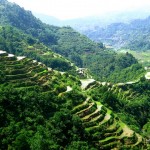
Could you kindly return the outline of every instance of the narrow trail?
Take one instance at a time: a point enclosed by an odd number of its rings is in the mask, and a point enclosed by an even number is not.
[[[72,88],[69,86],[67,86],[67,88],[66,92],[72,91]]]
[[[99,85],[103,85],[103,86],[107,85],[118,86],[129,85],[134,84],[140,81],[140,79],[134,81],[130,81],[122,83],[119,83],[113,84],[109,82],[100,82],[95,80],[95,79],[90,78],[88,79],[80,79],[81,83],[81,88],[84,90],[86,90],[90,84],[93,84],[97,82]],[[148,80],[150,80],[150,72],[148,72],[145,74],[145,78]]]
[[[150,80],[150,72],[147,72],[145,76],[146,79],[149,80]]]
[[[80,80],[81,82],[81,87],[82,89],[86,89],[88,86],[89,85],[92,83],[93,83],[97,80],[91,79],[82,79]]]

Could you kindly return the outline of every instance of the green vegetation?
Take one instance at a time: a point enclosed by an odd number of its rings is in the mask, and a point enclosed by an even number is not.
[[[150,114],[149,110],[150,104],[149,106],[150,90],[150,85],[149,81],[143,78],[141,78],[141,80],[135,83],[128,83],[121,84],[100,86],[96,86],[92,89],[89,92],[89,93],[95,100],[99,101],[112,110],[117,113],[119,118],[127,124],[134,130],[140,133],[141,134],[143,134],[142,129],[144,125],[146,128],[146,125],[149,121],[150,117],[149,114]]]
[[[134,80],[135,76],[134,73],[131,73],[132,67],[134,64],[138,65],[138,63],[131,55],[123,54],[121,56],[114,52],[107,50],[101,42],[96,43],[92,41],[85,36],[75,31],[70,27],[58,27],[50,25],[46,25],[32,15],[32,13],[21,8],[18,5],[12,4],[6,1],[2,1],[1,5],[0,14],[0,23],[1,27],[0,34],[0,48],[5,50],[10,53],[13,53],[19,55],[24,55],[42,62],[48,66],[61,71],[66,71],[70,73],[76,75],[75,66],[70,66],[70,63],[65,59],[69,60],[79,67],[83,68],[87,68],[94,78],[103,81],[120,82],[128,80]],[[128,77],[127,79],[122,76],[116,80],[114,79],[117,73],[122,71],[126,73]],[[140,69],[136,71],[136,74],[141,74],[143,68],[139,65],[140,66],[136,67]],[[56,56],[53,52],[60,53],[63,57],[54,57]]]
[[[0,145],[1,149],[57,149],[61,147],[64,148],[71,145],[84,147],[89,148],[91,144],[87,144],[86,133],[83,128],[81,120],[75,115],[72,115],[68,109],[72,109],[76,105],[84,101],[86,97],[78,91],[80,82],[76,77],[71,76],[66,73],[62,75],[58,72],[54,71],[49,71],[45,66],[32,61],[32,60],[25,58],[18,61],[15,56],[8,60],[9,56],[0,56],[0,62],[1,74],[0,87],[0,123],[1,121],[0,130]],[[66,93],[67,86],[71,86],[74,90]]]
[[[116,83],[122,82],[126,82],[131,81],[132,78],[132,82],[139,80],[141,76],[144,76],[145,72],[143,67],[142,69],[142,66],[138,64],[135,64],[130,67],[123,69],[122,72],[118,71],[114,72],[110,77],[108,81],[114,81]]]
[[[53,68],[51,69],[56,69],[60,71],[67,71],[70,73],[75,74],[76,72],[75,66],[71,66],[71,62],[70,62],[66,59],[60,56],[53,52],[52,51],[52,50],[41,43],[39,43],[39,41],[31,36],[26,34],[19,30],[10,26],[1,27],[3,26],[0,27],[0,49],[5,49],[7,52],[18,55],[24,55],[28,57],[32,58],[47,65],[47,66]]]
[[[91,71],[94,74],[92,74],[97,80],[104,81],[112,82],[116,83],[120,82],[133,81],[139,79],[145,72],[143,68],[132,55],[128,53],[124,54],[119,54],[117,55],[110,51],[111,52],[101,53],[96,56],[92,55],[92,54],[87,57],[88,58],[86,61],[86,67],[89,67]],[[102,60],[107,60],[106,62]],[[119,73],[119,77],[118,75]]]
[[[83,92],[80,88],[81,84],[79,79],[66,73],[62,74],[54,70],[48,70],[46,66],[27,58],[17,59],[20,57],[12,56],[10,57],[7,53],[0,53],[0,67],[1,71],[0,74],[3,80],[0,80],[0,122],[1,120],[0,129],[0,146],[2,150],[7,149],[23,149],[40,150],[45,149],[49,150],[65,149],[71,150],[72,149],[81,149],[86,150],[91,149],[95,150],[98,149],[107,149],[128,147],[130,149],[146,149],[147,145],[145,139],[140,135],[134,132],[123,123],[119,119],[112,111],[101,104],[98,99],[90,98],[88,94],[89,90]],[[70,88],[69,92],[67,89],[68,85]],[[148,129],[145,125],[145,131]]]
[[[149,81],[142,77],[144,72],[143,68],[133,56],[127,52],[125,54],[113,52],[105,48],[102,43],[96,43],[75,31],[69,27],[57,27],[44,24],[33,16],[32,13],[21,8],[17,5],[10,3],[5,0],[1,0],[0,7],[0,48],[6,51],[0,51],[0,144],[0,149],[4,150],[7,149],[11,150],[16,149],[20,150],[24,149],[39,150],[54,150],[63,149],[67,150],[78,149],[84,150],[111,149],[148,149],[149,129],[150,115],[149,108],[150,86]],[[107,82],[105,83],[98,82],[93,79],[89,79],[79,80],[77,72],[76,64],[96,79]],[[113,82],[128,82],[119,84],[112,85]],[[132,83],[126,81],[134,81]]]
[[[118,52],[124,53],[128,52],[132,54],[138,61],[140,64],[141,64],[145,67],[149,67],[150,61],[150,50],[144,51],[137,51],[139,52],[127,49],[120,49]]]

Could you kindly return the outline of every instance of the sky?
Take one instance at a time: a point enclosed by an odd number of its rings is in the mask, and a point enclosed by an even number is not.
[[[8,0],[8,1],[17,3],[19,5],[27,10],[31,10],[33,12],[47,15],[55,17],[62,20],[78,18],[84,17],[97,15],[101,15],[105,13],[109,13],[113,12],[124,11],[142,8],[143,10],[146,6],[146,8],[150,8],[150,0]]]

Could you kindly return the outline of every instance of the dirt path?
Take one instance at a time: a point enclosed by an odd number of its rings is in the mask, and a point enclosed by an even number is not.
[[[82,89],[84,89],[90,84],[96,81],[93,79],[82,79],[80,80],[82,85],[81,86]]]
[[[145,76],[146,79],[150,80],[150,72],[147,72]]]
[[[72,91],[72,88],[69,86],[67,86],[67,88],[66,92]]]

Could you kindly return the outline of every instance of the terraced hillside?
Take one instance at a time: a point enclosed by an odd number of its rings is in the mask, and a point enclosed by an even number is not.
[[[0,62],[1,80],[0,80],[2,84],[5,83],[5,84],[8,83],[14,84],[12,85],[16,88],[22,89],[20,88],[34,88],[35,85],[42,86],[42,87],[45,92],[49,90],[49,86],[53,84],[54,81],[55,83],[58,77],[63,83],[63,77],[64,79],[67,73],[62,73],[45,66],[45,65],[40,62],[38,62],[35,60],[30,59],[24,56],[19,56],[17,57],[12,54],[8,54],[8,53],[4,51],[0,51]],[[69,85],[66,81],[66,86],[64,86],[62,92],[67,90],[67,86],[69,86]],[[76,78],[74,77],[75,78],[71,77],[73,78],[75,82],[73,83],[76,83]],[[79,82],[78,79],[77,82]],[[68,78],[69,80],[69,75]]]
[[[61,147],[63,149],[69,149],[69,147],[79,149],[82,147],[86,149],[94,148],[99,149],[120,149],[124,148],[131,149],[146,149],[146,142],[143,137],[132,130],[119,119],[111,110],[107,108],[95,99],[87,95],[89,88],[87,90],[81,89],[81,84],[80,80],[66,73],[61,73],[57,71],[53,70],[38,62],[21,56],[17,57],[11,54],[1,51],[0,56],[0,119],[1,123],[0,128],[0,143],[1,149],[16,149],[20,148],[31,149],[37,149],[38,145],[40,150],[43,147],[47,147],[47,149],[57,149]],[[37,145],[35,145],[35,140],[39,141]],[[86,147],[84,143],[88,143]],[[70,112],[66,111],[67,108]],[[94,83],[90,85],[93,86]]]
[[[49,67],[50,67],[56,70],[62,71],[66,71],[70,73],[75,74],[76,72],[76,68],[74,64],[69,61],[65,58],[58,54],[53,52],[50,48],[46,47],[43,43],[41,43],[36,39],[32,37],[29,35],[25,34],[17,29],[9,26],[5,26],[5,27],[0,26],[0,39],[1,37],[0,45],[0,49],[6,49],[4,50],[8,52],[6,53],[11,53],[16,55],[19,56],[25,56],[29,58],[35,59],[43,63]],[[5,33],[5,37],[3,37],[4,34],[2,33]]]
[[[144,76],[139,79],[139,80],[135,82],[119,83],[114,85],[110,83],[105,82],[99,83],[101,82],[94,82],[88,84],[85,89],[87,89],[90,96],[94,99],[102,103],[108,108],[112,110],[116,113],[119,118],[124,122],[132,129],[137,132],[146,136],[149,141],[149,130],[146,130],[146,133],[144,127],[148,125],[149,123],[150,116],[148,115],[150,114],[149,107],[150,107],[149,103],[150,93],[149,95],[150,88],[150,84],[149,79],[148,79]]]
[[[81,104],[77,106],[72,110],[73,114],[77,115],[82,119],[85,130],[89,133],[92,138],[91,140],[95,145],[97,149],[146,149],[146,145],[145,147],[146,142],[142,136],[136,133],[132,130],[119,119],[114,113],[99,102],[94,101],[89,98],[86,101]]]
[[[85,96],[83,94],[79,93],[77,89],[79,88],[80,82],[78,79],[72,76],[67,73],[61,73],[50,68],[48,68],[43,64],[31,59],[22,56],[17,57],[11,54],[8,54],[4,51],[0,51],[0,123],[0,150],[9,149],[37,149],[37,147],[40,149],[46,148],[51,150],[54,145],[60,147],[60,143],[53,140],[53,136],[57,136],[57,133],[52,133],[55,129],[51,129],[52,125],[50,126],[55,119],[52,119],[54,115],[63,109],[67,110],[67,107],[72,107],[77,104],[83,101]],[[42,142],[35,145],[35,140],[39,140]],[[72,101],[71,97],[72,97],[75,96]],[[61,115],[64,113],[67,114],[63,111]],[[40,140],[41,137],[44,141]],[[73,91],[71,90],[76,87]],[[51,142],[53,141],[53,145]],[[77,98],[80,97],[80,99]]]

